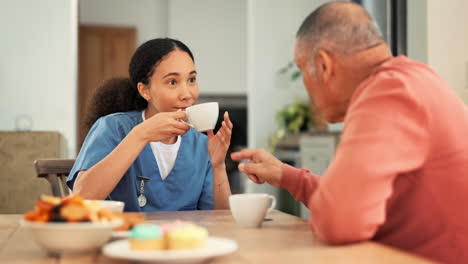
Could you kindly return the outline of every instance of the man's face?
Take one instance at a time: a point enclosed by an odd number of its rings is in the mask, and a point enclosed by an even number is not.
[[[296,41],[294,56],[295,63],[302,73],[302,77],[304,85],[309,96],[311,100],[314,104],[317,110],[321,112],[326,117],[325,112],[324,114],[326,102],[325,94],[322,92],[325,90],[317,79],[315,75],[314,64],[313,58],[307,53],[301,45],[298,45],[298,41]]]
[[[295,62],[302,74],[303,82],[311,100],[314,104],[316,108],[329,123],[339,122],[343,121],[344,115],[338,94],[334,94],[332,87],[333,83],[339,83],[335,80],[336,74],[331,74],[331,77],[327,80],[322,76],[324,67],[327,67],[324,61],[319,58],[320,57],[313,58],[310,53],[310,49],[304,47],[305,45],[296,40],[295,51]],[[332,70],[330,66],[328,70]]]

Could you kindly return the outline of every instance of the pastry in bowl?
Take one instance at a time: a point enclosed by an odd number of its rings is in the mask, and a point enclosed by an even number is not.
[[[75,195],[63,198],[47,196],[42,196],[36,203],[34,210],[25,213],[24,218],[21,223],[25,227],[30,230],[36,242],[48,251],[56,253],[81,253],[99,249],[102,246],[109,240],[113,229],[121,225],[122,221],[120,217],[109,210],[103,208],[93,207],[88,207],[81,197]]]
[[[42,195],[40,199],[36,202],[34,210],[25,213],[24,219],[28,221],[39,222],[107,222],[122,218],[117,214],[112,212],[111,210],[104,208],[98,204],[86,202],[83,198],[77,195],[72,195],[67,197],[61,198],[44,195]]]

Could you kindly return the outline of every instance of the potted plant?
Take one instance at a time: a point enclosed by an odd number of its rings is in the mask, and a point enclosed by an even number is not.
[[[296,99],[294,102],[285,106],[278,111],[276,115],[277,130],[275,131],[274,135],[270,137],[270,146],[273,151],[279,141],[288,134],[291,134],[308,131],[310,124],[310,111],[308,103],[301,99]]]

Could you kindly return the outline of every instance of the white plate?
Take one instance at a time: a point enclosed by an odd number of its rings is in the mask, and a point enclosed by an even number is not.
[[[235,241],[229,239],[214,237],[208,237],[205,248],[185,250],[172,250],[150,251],[134,251],[129,248],[129,242],[127,239],[114,241],[104,246],[103,251],[104,255],[115,258],[137,261],[150,262],[173,263],[189,263],[200,262],[210,258],[228,254],[236,251],[238,247]]]

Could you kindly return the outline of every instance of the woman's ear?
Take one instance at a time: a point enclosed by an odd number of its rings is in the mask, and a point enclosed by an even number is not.
[[[324,83],[328,83],[330,80],[333,73],[334,68],[333,61],[331,57],[330,53],[323,49],[319,49],[315,58],[315,62],[316,74],[317,79]]]
[[[150,101],[151,99],[151,97],[149,91],[148,86],[141,82],[140,81],[137,85],[137,88],[140,94],[146,101]]]

